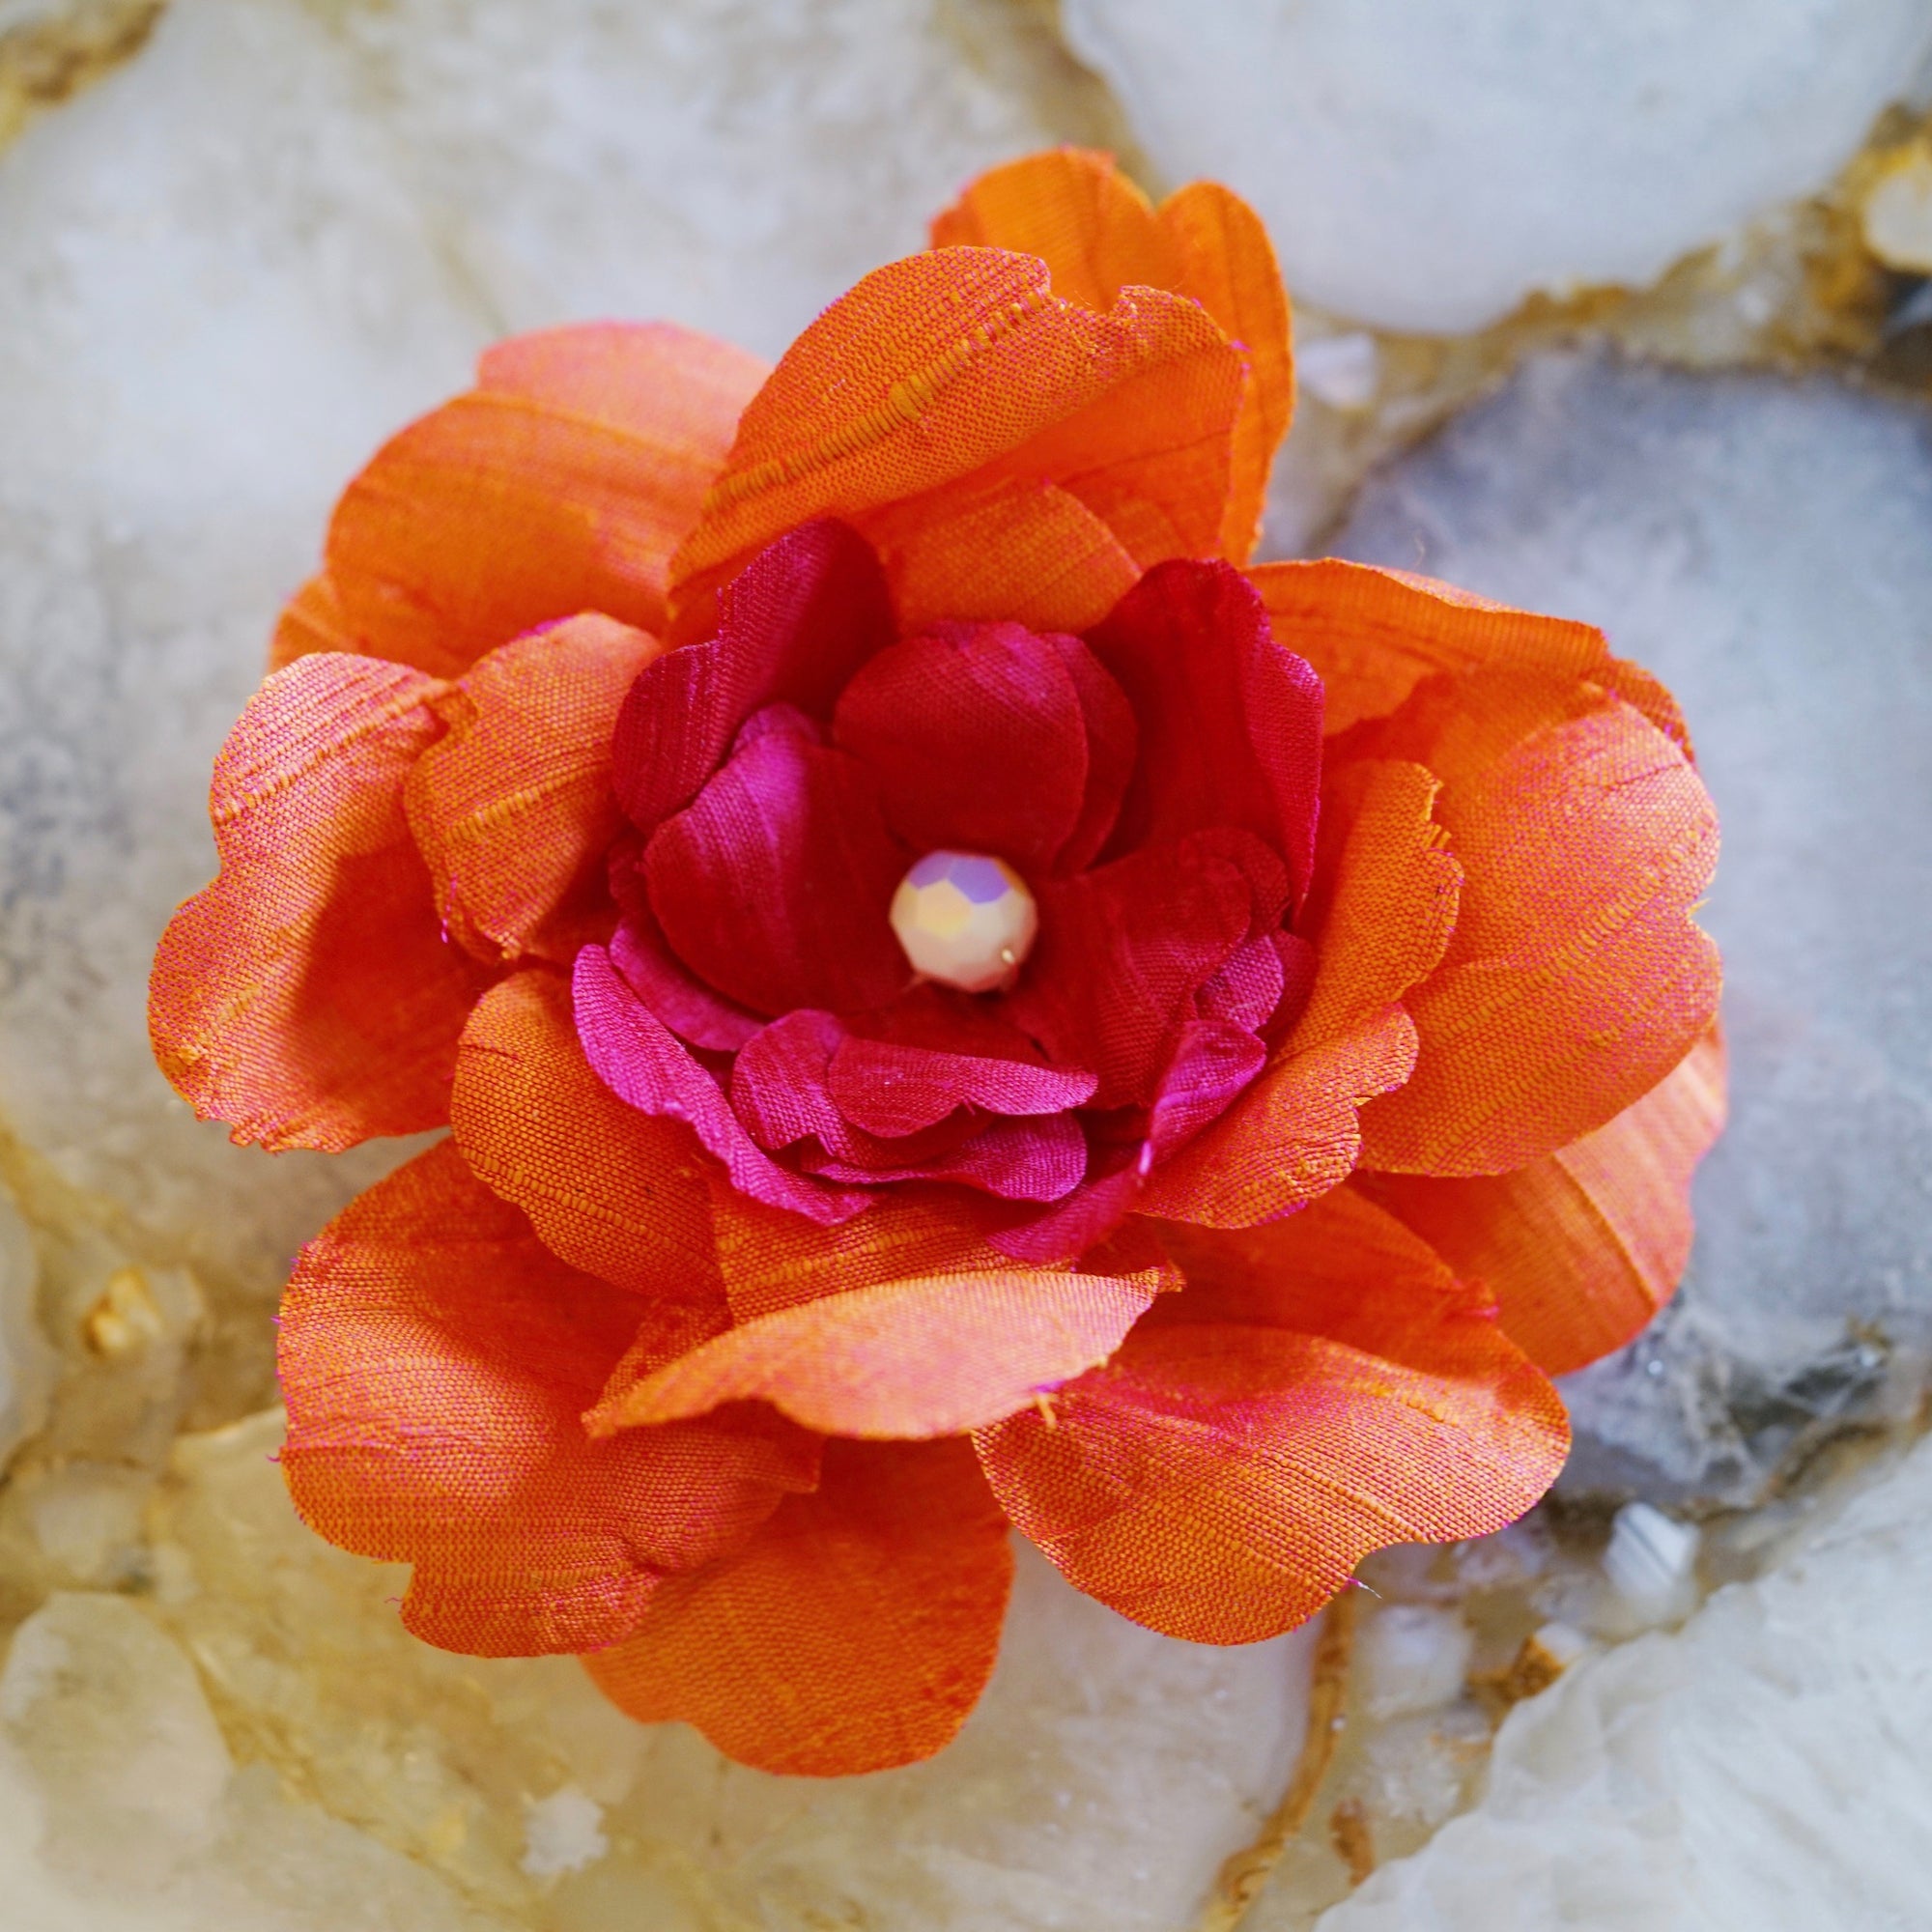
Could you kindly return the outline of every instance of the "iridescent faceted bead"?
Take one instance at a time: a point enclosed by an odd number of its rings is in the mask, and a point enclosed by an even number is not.
[[[890,912],[891,923],[912,966],[923,978],[969,992],[991,991],[1010,982],[1033,945],[1039,927],[1035,897],[1019,875],[998,858],[940,849],[926,855],[910,869],[895,894]]]

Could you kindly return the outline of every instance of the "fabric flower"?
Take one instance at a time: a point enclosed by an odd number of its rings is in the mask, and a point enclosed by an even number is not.
[[[1670,696],[1586,625],[1508,610],[1420,578],[1336,561],[1248,564],[1291,391],[1287,307],[1265,235],[1232,194],[1197,184],[1154,209],[1099,156],[1062,151],[995,170],[936,222],[932,249],[867,276],[771,368],[668,326],[566,327],[492,349],[473,389],[400,433],[350,486],[213,777],[219,875],[168,927],[152,981],[155,1050],[195,1110],[273,1150],[449,1128],[302,1250],[281,1317],[287,1481],[306,1520],[344,1548],[414,1565],[403,1620],[434,1644],[487,1655],[570,1651],[636,1717],[687,1719],[747,1764],[826,1775],[917,1760],[952,1736],[993,1667],[1016,1526],[1081,1589],[1159,1632],[1249,1642],[1305,1620],[1378,1545],[1481,1535],[1522,1513],[1561,1466],[1568,1426],[1548,1378],[1628,1341],[1672,1292],[1689,1249],[1689,1178],[1723,1117],[1717,952],[1690,919],[1715,864],[1717,823]]]

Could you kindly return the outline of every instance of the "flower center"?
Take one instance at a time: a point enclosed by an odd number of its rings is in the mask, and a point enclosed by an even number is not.
[[[895,894],[888,917],[911,966],[923,978],[968,992],[993,991],[1010,983],[1035,942],[1039,924],[1035,897],[1018,874],[998,858],[942,849],[929,853],[911,867]]]

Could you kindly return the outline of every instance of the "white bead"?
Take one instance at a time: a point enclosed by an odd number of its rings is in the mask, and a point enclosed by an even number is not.
[[[890,911],[891,923],[912,966],[923,978],[969,992],[990,991],[1009,983],[1034,944],[1038,924],[1036,901],[1023,880],[1003,861],[985,856],[940,849],[925,856],[911,868],[895,892]]]

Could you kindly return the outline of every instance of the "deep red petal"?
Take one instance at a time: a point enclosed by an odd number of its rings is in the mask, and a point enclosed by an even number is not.
[[[1155,566],[1087,639],[1096,657],[1126,693],[1140,727],[1139,758],[1115,835],[1115,850],[1172,840],[1207,827],[1242,827],[1258,835],[1288,863],[1296,905],[1311,880],[1321,773],[1322,699],[1321,683],[1306,663],[1274,641],[1262,599],[1243,576],[1228,564],[1179,560]]]
[[[945,627],[882,651],[861,669],[838,702],[835,719],[836,739],[871,768],[892,829],[917,852],[944,848],[998,855],[1031,875],[1047,869],[1080,823],[1089,771],[1081,699],[1056,647],[1016,623]]]
[[[800,527],[758,554],[724,593],[717,637],[672,652],[646,668],[634,685],[619,717],[613,744],[613,781],[626,813],[645,833],[695,797],[723,758],[739,726],[753,711],[773,702],[791,702],[822,720],[861,664],[895,639],[894,617],[883,573],[870,548],[842,524],[825,522]]]
[[[849,1010],[880,1007],[903,989],[912,975],[888,920],[889,902],[911,859],[887,831],[870,775],[851,754],[810,743],[799,733],[773,730],[747,741],[687,809],[658,826],[643,856],[651,906],[672,949],[700,979],[738,1004],[774,1016],[804,1007]]]
[[[1151,1103],[1159,1070],[1178,1028],[1193,1017],[1192,997],[1249,936],[1254,918],[1254,891],[1227,838],[1200,837],[1140,852],[1072,879],[1042,884],[1040,936],[1018,984],[1005,1002],[1009,1018],[1032,1034],[1059,1065],[1092,1068],[1100,1078],[1093,1104],[1099,1108]]]

